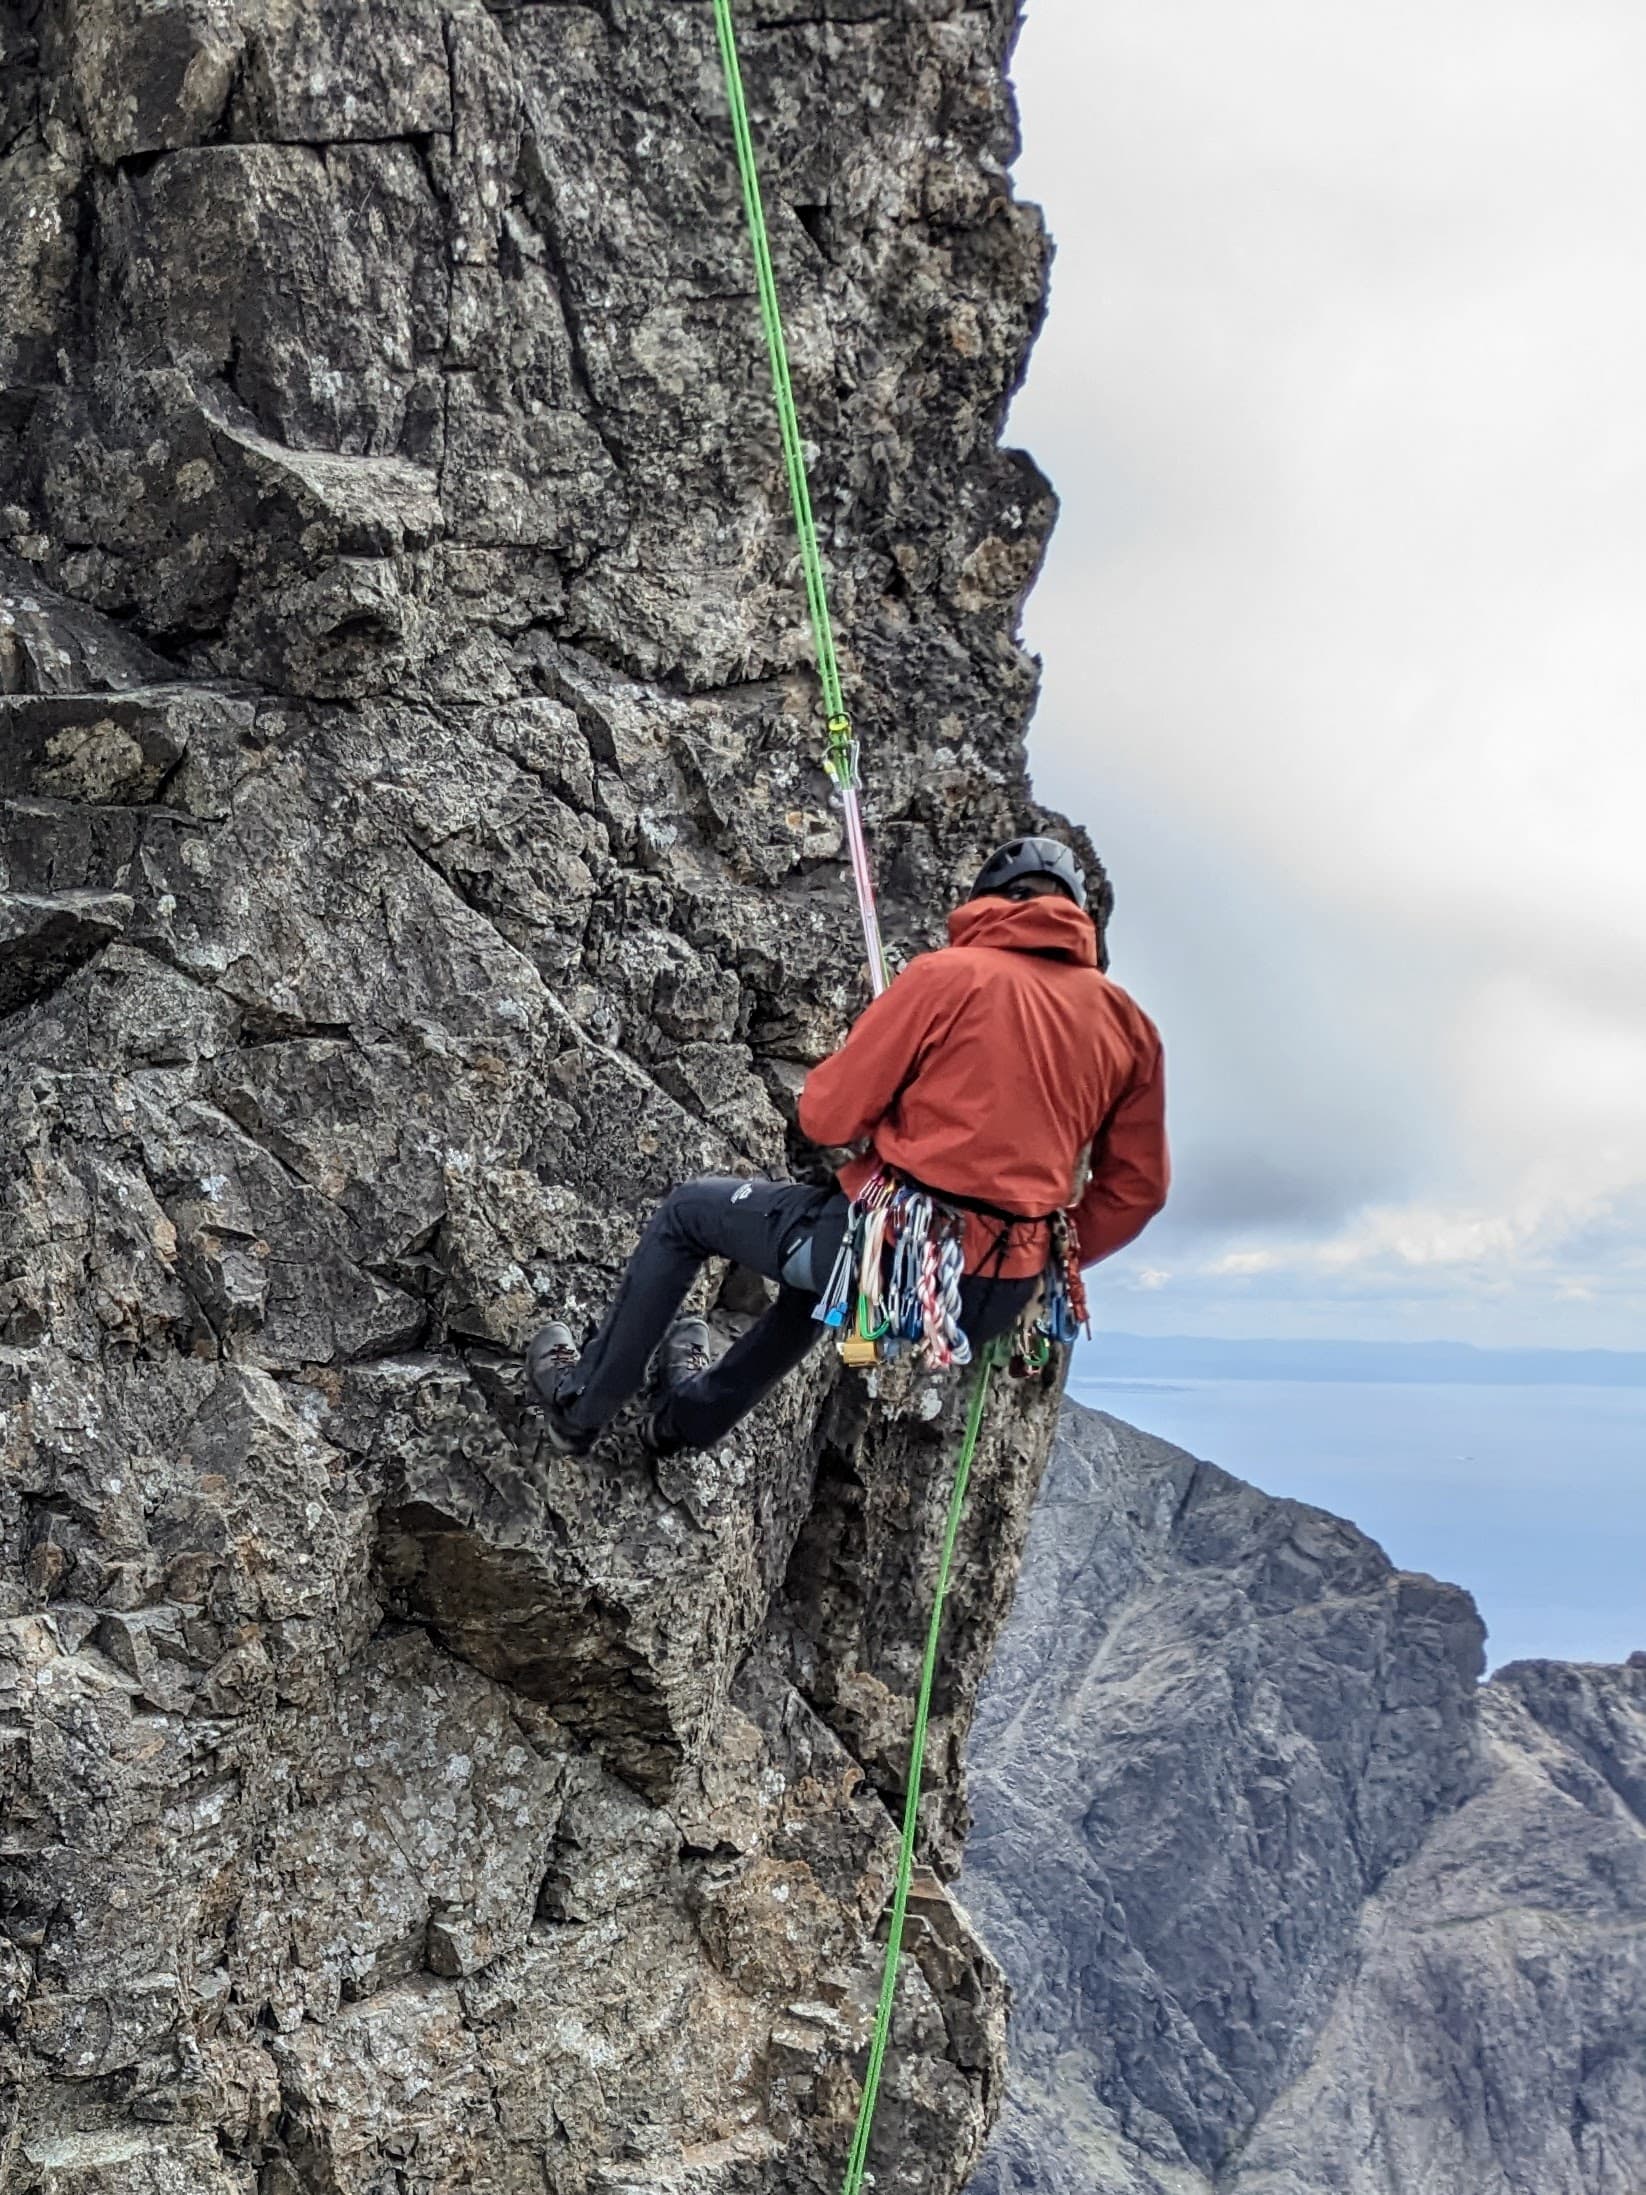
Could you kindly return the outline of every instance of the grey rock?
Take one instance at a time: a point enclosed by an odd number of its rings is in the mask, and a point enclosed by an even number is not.
[[[1034,2189],[1049,2195],[1497,2195],[1623,2195],[1646,2171],[1646,1681],[1642,1671],[1517,1664],[1478,1687],[1482,1629],[1465,1594],[1394,1570],[1373,1543],[1337,1518],[1268,1497],[1117,1421],[1068,1405],[1032,1531],[1018,1601],[979,1714],[971,1757],[978,1822],[962,1889],[1015,1988],[1010,2102],[975,2195]]]
[[[0,1016],[56,988],[71,971],[87,961],[120,935],[132,917],[132,902],[121,893],[73,890],[49,895],[0,891]]]
[[[551,1309],[584,1321],[604,1303],[652,1200],[680,1175],[797,1162],[793,1093],[864,998],[708,9],[283,0],[31,0],[0,15],[0,918],[5,925],[0,1222],[0,2061],[5,2195],[439,2195],[448,2190],[800,2195],[838,2182],[869,2036],[916,1671],[957,1425],[838,1384],[821,1356],[715,1455],[649,1470],[623,1428],[576,1466],[540,1454],[519,1393],[518,1349]],[[997,435],[1041,308],[1046,254],[1037,216],[1010,197],[1009,6],[745,10],[749,72],[893,944],[917,950],[991,842],[1034,821],[1020,743],[1035,680],[1015,627],[1053,512],[1049,490]],[[980,1458],[923,1809],[922,1867],[876,2166],[880,2188],[940,2195],[970,2172],[1000,2093],[1003,1983],[948,1891],[966,1821],[960,1753],[1049,1438],[1049,1396],[1004,1400]],[[701,1298],[731,1328],[759,1296],[713,1272]]]
[[[32,717],[27,708],[7,713],[4,746],[7,791],[15,788],[14,748],[26,756],[38,753],[37,740],[88,720],[95,727],[108,720],[124,731],[115,697],[167,677],[169,667],[163,658],[129,633],[46,588],[28,564],[0,553],[0,695],[68,695],[69,718]],[[17,507],[7,514],[13,531],[26,526],[28,514]],[[45,553],[45,538],[25,533],[21,537],[35,554]],[[147,753],[143,739],[132,734],[140,752]]]
[[[117,694],[19,694],[0,697],[0,786],[7,792],[93,805],[153,802],[187,751],[194,721],[214,707],[213,699],[187,687],[136,688]]]
[[[251,2181],[223,2160],[208,2137],[168,2130],[51,2136],[23,2140],[12,2167],[14,2183],[30,2195],[250,2195]]]

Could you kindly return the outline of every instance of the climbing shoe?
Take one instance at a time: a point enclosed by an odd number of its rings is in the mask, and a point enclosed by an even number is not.
[[[640,1446],[655,1459],[663,1460],[682,1452],[689,1444],[660,1430],[659,1419],[673,1391],[709,1368],[713,1360],[709,1327],[703,1318],[689,1317],[675,1322],[662,1344],[653,1367],[652,1401],[637,1427]]]
[[[578,1363],[580,1354],[569,1327],[562,1321],[551,1321],[533,1338],[525,1354],[527,1397],[537,1410],[547,1442],[561,1455],[585,1455],[593,1446],[598,1434],[571,1426],[556,1393],[562,1378]]]
[[[654,1377],[656,1390],[662,1395],[706,1371],[713,1360],[708,1322],[699,1316],[676,1320],[658,1351]]]

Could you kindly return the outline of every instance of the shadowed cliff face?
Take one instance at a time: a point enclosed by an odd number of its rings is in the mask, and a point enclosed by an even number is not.
[[[1259,1492],[1115,1420],[1069,1405],[1048,1472],[1014,1612],[978,1718],[971,1761],[978,1818],[963,1893],[1015,1986],[1010,2103],[974,2195],[1521,2195],[1630,2195],[1646,2175],[1646,1669],[1515,1664],[1480,1688],[1481,1626],[1466,1594],[1398,1571],[1350,1524]]]
[[[0,1914],[6,2195],[397,2195],[804,2190],[833,2183],[856,2102],[916,1667],[954,1428],[838,1389],[821,1358],[715,1457],[647,1472],[619,1440],[575,1465],[521,1453],[512,1355],[550,1307],[582,1320],[604,1299],[651,1200],[679,1175],[781,1167],[796,1087],[863,998],[837,818],[827,800],[782,484],[708,11],[703,4],[324,0],[9,0],[0,17],[0,1111],[8,1131],[0,1241],[5,1829]],[[1013,636],[1052,512],[1045,485],[996,435],[1041,306],[1044,244],[1007,189],[1006,5],[745,9],[753,99],[894,938],[919,946],[987,844],[1030,821],[1020,746],[1033,675]],[[881,2189],[953,2190],[971,2167],[999,2083],[999,1979],[942,1888],[963,1828],[959,1751],[1020,1544],[1048,1424],[1045,1397],[1001,1403],[980,1462],[935,1729],[924,1879],[877,2164]]]

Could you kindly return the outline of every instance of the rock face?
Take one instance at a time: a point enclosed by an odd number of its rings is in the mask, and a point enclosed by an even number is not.
[[[582,1464],[519,1448],[511,1357],[551,1305],[581,1320],[604,1299],[650,1202],[677,1176],[783,1166],[796,1086],[863,999],[837,816],[830,806],[711,19],[701,0],[0,0],[0,1115],[7,1125],[0,1237],[0,1728],[5,1736],[0,1948],[6,2195],[495,2195],[806,2190],[833,2184],[855,2107],[952,1428],[810,1369],[712,1460],[648,1473],[619,1438]],[[986,846],[1031,821],[1020,748],[1033,674],[1013,635],[1052,513],[1048,490],[997,433],[1041,308],[1044,244],[1007,189],[1009,0],[759,1],[742,11],[775,235],[894,943],[918,946]],[[963,1556],[933,1750],[924,1884],[877,2167],[882,2190],[952,2191],[971,2170],[999,2082],[999,1976],[944,1891],[964,1825],[959,1751],[1011,1578],[1048,1429],[1049,1399],[1022,1392],[995,1412]]]
[[[1627,2195],[1646,2184],[1646,1669],[1515,1664],[1478,1687],[1483,1632],[1469,1599],[1456,1589],[1394,1571],[1375,1545],[1339,1519],[1264,1495],[1117,1421],[1068,1405],[1037,1510],[1016,1607],[980,1709],[971,1762],[978,1821],[962,1891],[1015,1987],[1010,2103],[973,2195]]]

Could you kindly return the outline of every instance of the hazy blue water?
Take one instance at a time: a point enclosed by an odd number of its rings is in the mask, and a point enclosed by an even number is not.
[[[1464,1585],[1473,1592],[1489,1628],[1489,1665],[1529,1656],[1615,1661],[1646,1645],[1646,1388],[1380,1384],[1245,1380],[1109,1381],[1077,1364],[1069,1389],[1076,1397],[1210,1460],[1269,1492],[1310,1502],[1350,1519],[1378,1540],[1399,1565]]]

